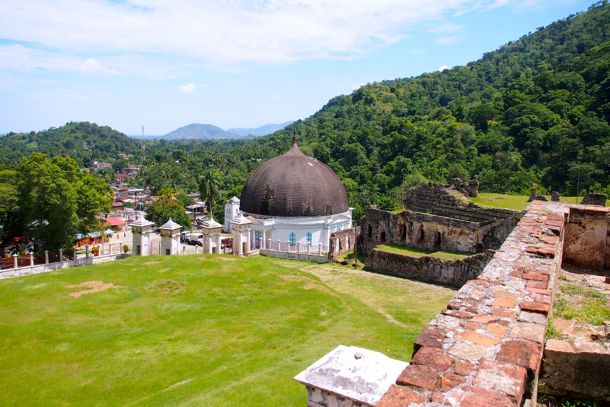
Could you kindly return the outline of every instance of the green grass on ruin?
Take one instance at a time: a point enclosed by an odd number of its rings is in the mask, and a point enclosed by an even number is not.
[[[369,273],[334,264],[323,265],[259,257],[244,258],[201,255],[131,258],[101,265],[76,268],[21,278],[0,280],[0,405],[60,406],[301,406],[305,404],[306,390],[291,378],[339,344],[362,346],[404,360],[410,359],[413,341],[426,324],[444,308],[454,291],[446,288]],[[65,287],[98,280],[120,287],[75,298],[70,293],[83,289]]]
[[[376,249],[387,252],[400,254],[405,255],[412,257],[432,257],[444,260],[459,260],[463,259],[472,255],[473,254],[462,253],[447,251],[434,251],[411,247],[392,244],[388,244],[386,245],[380,245],[376,247]]]
[[[529,204],[527,195],[514,195],[494,193],[490,193],[480,192],[476,198],[470,198],[470,201],[478,205],[497,208],[510,209],[520,211],[525,210]],[[566,203],[578,203],[583,198],[569,197],[561,197],[559,201]],[[551,196],[546,196],[549,201]]]

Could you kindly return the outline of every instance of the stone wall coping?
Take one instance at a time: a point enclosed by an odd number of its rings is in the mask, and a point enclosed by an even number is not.
[[[353,346],[347,346],[339,345],[332,351],[298,374],[294,379],[305,385],[314,387],[368,405],[374,405],[394,382],[395,378],[409,363],[404,362],[390,358],[381,353]]]

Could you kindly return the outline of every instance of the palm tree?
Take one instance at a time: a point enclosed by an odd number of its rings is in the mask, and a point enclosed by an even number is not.
[[[208,206],[208,214],[212,214],[212,206],[214,202],[217,198],[219,194],[220,190],[220,184],[221,176],[220,172],[216,169],[208,169],[200,176],[199,181],[199,190],[201,197],[206,203]]]

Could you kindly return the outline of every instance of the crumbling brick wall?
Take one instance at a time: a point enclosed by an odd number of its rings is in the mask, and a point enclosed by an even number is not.
[[[479,253],[489,249],[498,249],[519,219],[519,213],[512,213],[509,217],[497,219],[482,224],[477,222],[425,213],[406,210],[398,214],[376,209],[368,208],[362,227],[362,250],[364,255],[369,255],[378,244],[394,244],[432,250],[454,251],[468,253]]]
[[[409,208],[399,213],[395,213],[369,208],[363,221],[361,239],[363,254],[369,255],[378,244],[395,244],[431,250],[455,251],[469,253],[481,253],[488,249],[497,249],[514,228],[522,214],[515,211],[480,207],[455,196],[458,192],[449,190],[437,184],[425,184],[425,185],[409,190],[405,202]]]
[[[599,271],[606,269],[610,271],[610,208],[590,206],[570,207],[569,217],[569,221],[566,226],[566,234],[563,260],[567,263],[583,268]]]
[[[335,232],[331,233],[330,237],[329,254],[329,261],[338,255],[348,252],[353,251],[354,247],[356,243],[356,237],[359,232],[359,228],[356,228],[356,230],[352,229]]]
[[[449,303],[446,310],[436,317],[415,341],[413,359],[378,403],[377,407],[390,407],[406,405],[405,400],[417,399],[421,402],[431,402],[439,405],[498,406],[519,406],[528,397],[536,397],[530,391],[539,373],[548,315],[552,305],[552,289],[556,283],[562,254],[565,207],[558,204],[533,201],[527,212],[477,279],[467,282]]]
[[[387,252],[376,249],[366,259],[365,269],[374,272],[403,278],[407,278],[427,282],[437,283],[460,287],[468,281],[477,278],[492,257],[493,253],[489,252],[472,255],[463,259],[447,260],[427,256],[421,257],[413,257],[401,254]]]

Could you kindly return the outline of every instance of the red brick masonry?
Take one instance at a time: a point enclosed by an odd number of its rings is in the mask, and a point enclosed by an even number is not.
[[[436,317],[415,341],[415,351],[411,362],[376,405],[381,407],[433,405],[497,407],[520,405],[531,389],[530,383],[539,373],[548,315],[552,305],[552,289],[556,282],[562,257],[564,225],[568,207],[557,203],[534,201],[529,206],[527,212],[491,260],[478,279],[467,282],[449,303],[446,310]]]

